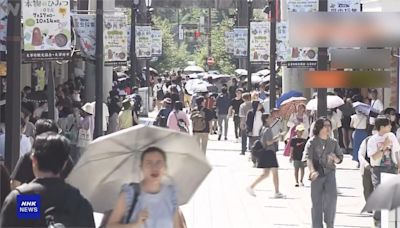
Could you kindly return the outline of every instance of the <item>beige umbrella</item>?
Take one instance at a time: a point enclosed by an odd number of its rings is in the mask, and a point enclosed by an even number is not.
[[[94,140],[88,147],[68,177],[67,182],[78,188],[81,192],[90,202],[96,212],[104,212],[112,209],[117,200],[122,185],[126,183],[137,182],[141,182],[141,172],[139,167],[141,152],[151,146],[159,147],[167,153],[167,161],[168,177],[166,181],[172,182],[175,186],[177,190],[178,203],[181,205],[187,203],[198,187],[212,169],[195,138],[187,134],[151,126],[138,125]]]

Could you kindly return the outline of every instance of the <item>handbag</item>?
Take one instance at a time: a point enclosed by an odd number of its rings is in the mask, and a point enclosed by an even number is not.
[[[89,130],[88,130],[81,128],[80,130],[79,128],[78,137],[78,141],[77,146],[80,147],[85,147],[91,142],[92,138]]]

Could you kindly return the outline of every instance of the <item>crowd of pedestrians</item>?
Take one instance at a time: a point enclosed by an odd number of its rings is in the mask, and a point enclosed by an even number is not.
[[[256,196],[256,186],[271,174],[275,191],[274,198],[285,198],[279,187],[279,165],[276,153],[279,149],[279,142],[283,141],[285,145],[283,154],[293,163],[294,171],[293,178],[295,187],[304,187],[304,175],[311,181],[312,227],[323,227],[323,220],[328,228],[334,227],[338,191],[336,183],[336,165],[343,161],[345,153],[351,153],[355,166],[360,167],[365,200],[381,182],[380,173],[399,173],[400,151],[400,116],[394,108],[384,108],[376,90],[370,90],[370,100],[350,93],[343,96],[337,91],[343,101],[344,105],[329,109],[326,117],[316,117],[316,110],[309,110],[306,105],[307,101],[296,103],[289,113],[282,113],[280,108],[270,108],[267,82],[256,86],[254,90],[247,91],[239,85],[239,80],[232,78],[230,85],[222,83],[219,87],[211,77],[206,79],[208,83],[207,91],[201,91],[191,94],[185,86],[190,78],[180,75],[173,75],[163,79],[159,77],[153,88],[154,105],[158,113],[154,122],[155,126],[166,128],[186,134],[192,134],[197,140],[202,151],[206,154],[209,136],[216,135],[218,140],[228,140],[228,130],[233,131],[236,143],[241,144],[240,155],[250,154],[251,165],[263,171],[246,189],[250,195]],[[84,227],[94,227],[93,210],[89,202],[73,187],[63,182],[85,148],[93,140],[95,109],[95,102],[81,103],[84,99],[80,96],[81,84],[67,82],[56,89],[57,98],[54,122],[48,118],[48,107],[46,102],[32,100],[30,87],[24,87],[23,92],[20,158],[15,169],[10,172],[1,164],[1,203],[0,226],[42,226],[57,221],[49,221],[44,217],[36,221],[24,222],[15,218],[15,203],[17,195],[33,193],[43,195],[44,199],[43,208],[64,208],[71,211],[69,220],[63,221],[66,225]],[[122,187],[120,195],[112,212],[103,222],[105,226],[116,227],[129,224],[133,227],[141,227],[145,224],[149,227],[185,227],[183,216],[177,204],[174,186],[165,184],[161,181],[166,174],[166,154],[161,148],[152,147],[145,149],[141,156],[140,166],[144,179],[138,184],[127,184]],[[104,107],[103,132],[109,134],[138,125],[143,102],[137,87],[116,82]],[[5,133],[3,128],[0,138],[0,156],[4,157],[4,147]],[[356,102],[369,106],[371,111],[367,114],[357,107]],[[374,220],[379,224],[381,214],[377,210],[374,214]],[[234,129],[227,128],[232,118]],[[51,214],[52,210],[43,212]]]

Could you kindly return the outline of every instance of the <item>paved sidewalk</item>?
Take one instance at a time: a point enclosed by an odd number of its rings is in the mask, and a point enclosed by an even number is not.
[[[213,167],[212,171],[188,204],[182,207],[189,228],[251,228],[288,227],[311,227],[311,211],[310,184],[306,170],[305,187],[294,187],[294,175],[293,167],[288,158],[282,155],[282,151],[278,152],[280,185],[281,192],[286,195],[287,199],[273,199],[274,194],[272,178],[268,178],[256,187],[256,197],[251,196],[244,190],[261,172],[261,170],[253,168],[247,154],[243,156],[239,155],[241,146],[234,141],[232,121],[230,119],[229,141],[217,141],[217,136],[210,137],[207,155]],[[361,228],[372,227],[373,223],[371,215],[359,214],[364,204],[361,177],[355,163],[351,161],[351,157],[346,155],[343,163],[338,166],[337,175],[338,187],[341,194],[338,198],[336,223],[335,228],[356,227]]]

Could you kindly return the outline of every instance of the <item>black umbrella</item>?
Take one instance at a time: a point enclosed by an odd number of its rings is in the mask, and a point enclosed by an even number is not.
[[[395,177],[391,178],[386,182],[378,186],[372,193],[368,199],[366,204],[361,212],[370,211],[378,211],[383,209],[390,210],[400,207],[400,175]]]
[[[48,99],[47,94],[45,91],[36,91],[32,92],[28,94],[27,95],[26,99],[27,101],[40,103],[43,102],[47,102]]]

